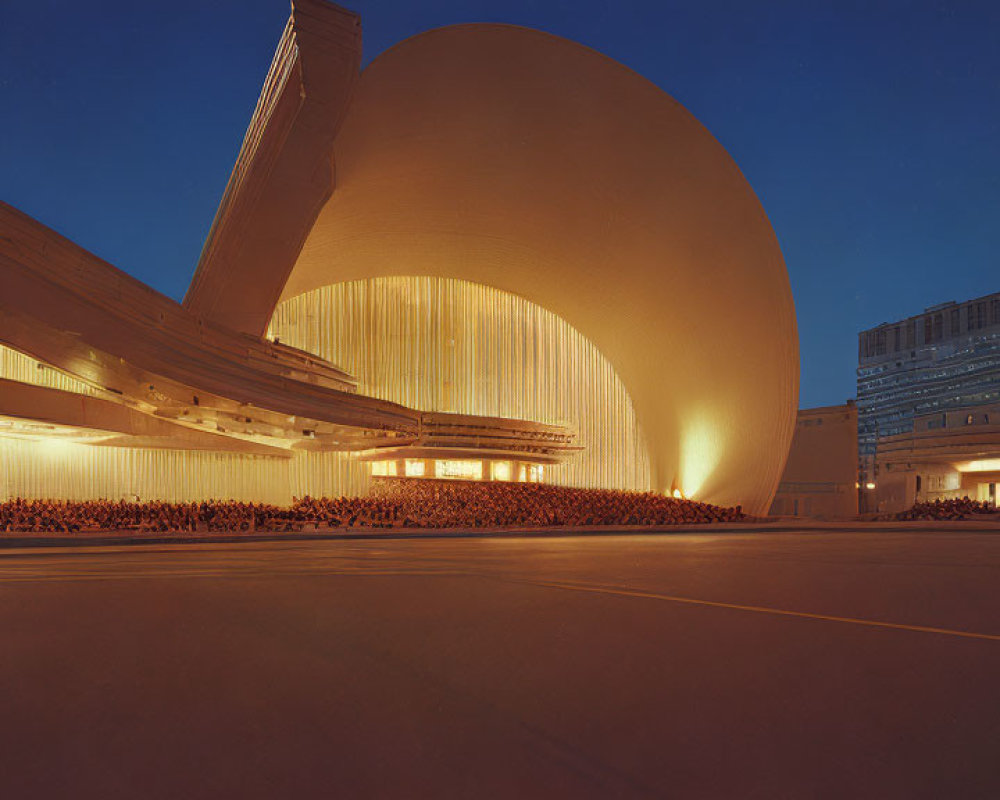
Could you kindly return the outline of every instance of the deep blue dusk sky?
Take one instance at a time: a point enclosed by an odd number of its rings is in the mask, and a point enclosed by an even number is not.
[[[1000,291],[1000,2],[865,2],[789,0],[689,0],[666,2],[388,0],[345,4],[362,13],[366,63],[395,42],[429,28],[458,22],[495,21],[536,27],[589,45],[629,66],[674,96],[700,119],[736,160],[764,205],[781,243],[795,296],[802,358],[801,406],[836,404],[855,393],[856,334],[861,328],[920,312],[925,306]],[[188,284],[289,10],[286,0],[170,0],[163,2],[83,0],[0,0],[0,197],[179,301]]]

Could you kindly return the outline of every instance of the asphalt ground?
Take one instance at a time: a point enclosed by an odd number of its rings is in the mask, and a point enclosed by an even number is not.
[[[4,549],[0,554],[0,797],[200,798],[405,797],[993,798],[1000,796],[1000,535],[925,527],[920,530],[566,537],[287,541]]]

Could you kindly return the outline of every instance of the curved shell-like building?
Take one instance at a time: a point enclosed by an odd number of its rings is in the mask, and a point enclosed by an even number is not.
[[[185,463],[216,496],[255,496],[266,483],[273,498],[358,491],[370,469],[436,465],[502,481],[514,471],[562,483],[656,490],[763,514],[775,492],[793,433],[799,359],[793,304],[780,249],[760,203],[732,159],[706,129],[670,96],[631,70],[585,47],[538,31],[503,25],[463,25],[431,31],[400,43],[360,71],[361,31],[358,16],[321,0],[296,0],[184,304],[172,302],[7,206],[0,210],[0,374],[0,422],[31,440],[40,426],[78,435],[100,450],[75,477],[71,495],[128,493],[192,499],[198,488],[163,483],[157,463]],[[71,492],[38,486],[50,463],[22,441],[4,457],[18,470],[6,493]],[[150,478],[124,490],[141,462]]]
[[[636,73],[586,47],[537,31],[502,25],[460,25],[419,34],[382,54],[363,72],[333,148],[337,187],[316,220],[282,293],[286,299],[331,283],[381,276],[419,275],[469,280],[518,294],[557,314],[590,340],[611,363],[630,394],[649,451],[653,489],[765,510],[777,485],[794,425],[798,378],[798,353],[793,303],[780,248],[758,199],[732,159],[706,129],[677,102]]]

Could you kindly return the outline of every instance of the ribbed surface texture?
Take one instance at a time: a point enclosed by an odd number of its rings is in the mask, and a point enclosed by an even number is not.
[[[612,367],[592,343],[556,315],[517,295],[467,281],[426,277],[385,277],[329,285],[280,303],[272,320],[270,334],[285,343],[318,354],[358,377],[360,392],[427,411],[443,411],[573,425],[585,449],[563,464],[546,469],[546,481],[565,485],[643,490],[651,488],[646,448],[628,394]]]

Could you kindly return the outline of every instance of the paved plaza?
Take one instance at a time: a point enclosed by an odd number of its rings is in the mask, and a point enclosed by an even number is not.
[[[28,797],[535,797],[986,798],[1000,795],[1000,535],[926,529],[909,532],[842,532],[281,542],[16,549],[0,550],[0,797]]]

